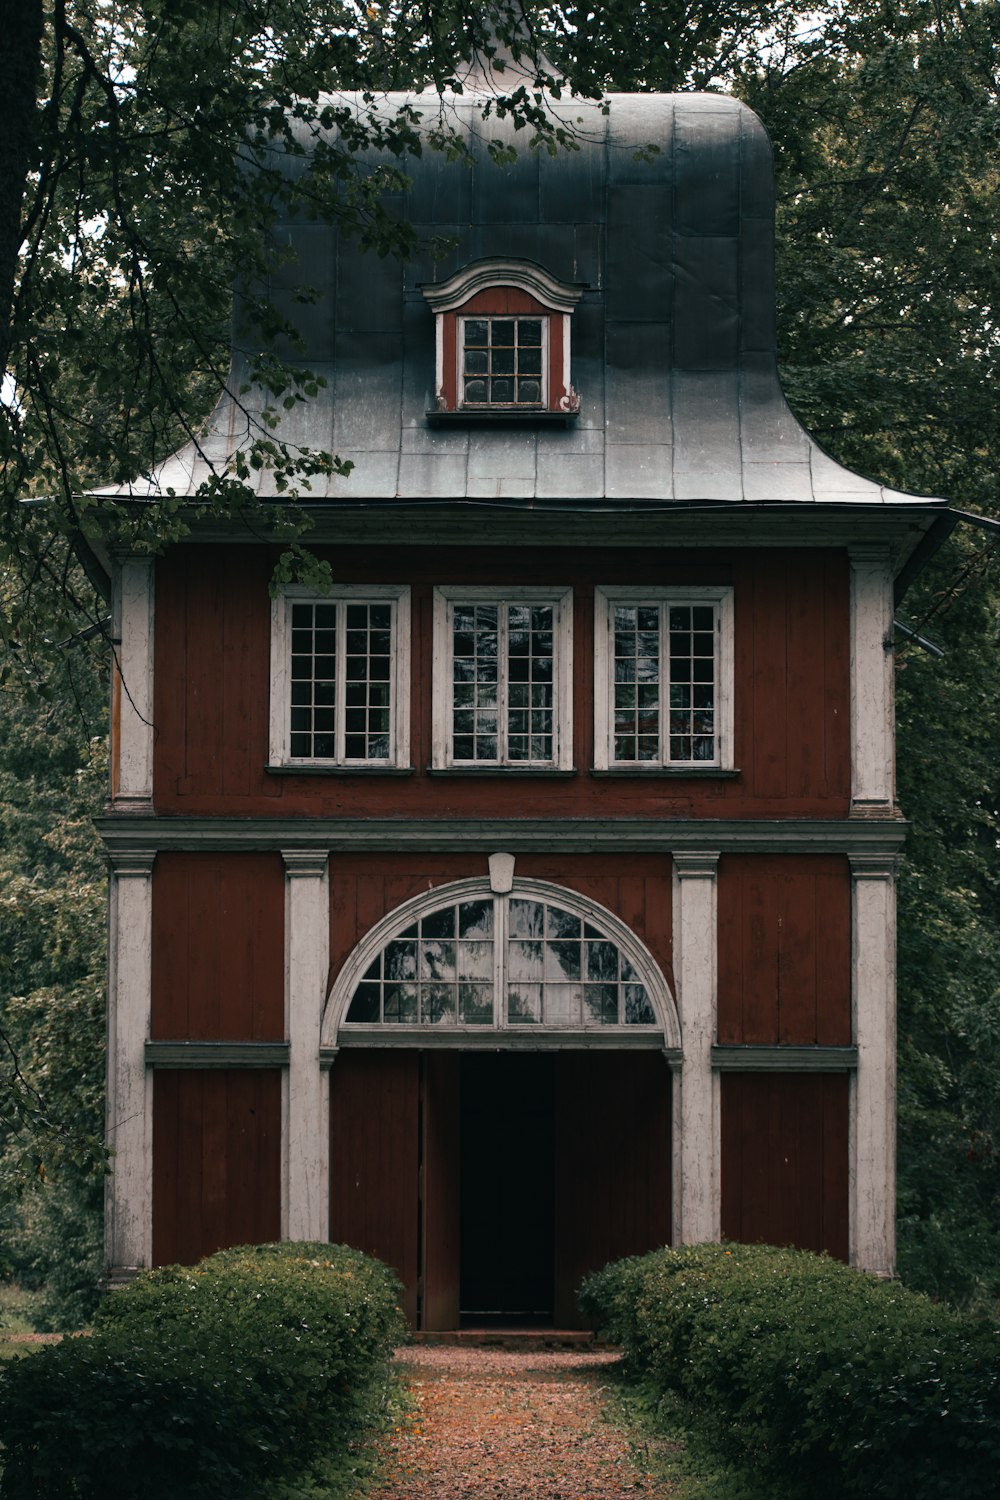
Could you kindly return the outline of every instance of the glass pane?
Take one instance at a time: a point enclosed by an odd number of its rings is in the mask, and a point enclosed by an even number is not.
[[[654,1024],[655,1019],[651,1005],[644,987],[638,984],[623,985],[624,999],[624,1019],[627,1024]]]
[[[513,941],[508,944],[507,962],[509,978],[513,981],[540,981],[543,976],[543,943],[536,941]]]
[[[540,320],[531,320],[519,319],[517,323],[517,336],[518,344],[522,346],[540,346],[542,334],[542,325]]]
[[[394,940],[387,945],[384,951],[384,973],[386,980],[397,980],[412,979],[416,977],[416,943]]]
[[[400,1024],[413,1024],[417,1022],[418,1008],[418,988],[416,984],[394,983],[386,983],[384,987],[383,1010],[385,1021]]]
[[[493,900],[476,900],[459,904],[459,938],[493,938]]]
[[[544,934],[544,916],[545,908],[541,902],[512,898],[509,904],[509,935],[515,938],[542,938]]]
[[[582,1024],[582,987],[578,985],[546,983],[544,987],[544,1020],[547,1025],[560,1025],[574,1026]]]
[[[542,986],[538,984],[523,984],[511,985],[508,990],[508,1020],[512,1023],[538,1023],[541,1019],[541,1004]]]
[[[380,986],[376,983],[363,982],[358,985],[347,1012],[346,1021],[352,1023],[378,1023],[380,1019]]]
[[[451,981],[455,980],[455,943],[448,941],[425,941],[420,944],[420,976],[422,980]]]
[[[421,935],[424,939],[435,938],[451,938],[455,937],[456,909],[452,905],[437,912],[429,914],[421,920]]]
[[[491,984],[478,984],[462,983],[458,985],[459,999],[459,1019],[466,1024],[491,1024],[493,1020],[493,990]]]
[[[485,346],[488,341],[488,324],[486,320],[465,320],[465,343],[466,347],[473,345]]]
[[[434,1025],[454,1023],[456,1016],[456,993],[453,985],[427,985],[421,989],[421,1021]]]
[[[492,942],[463,941],[459,943],[457,954],[459,979],[475,979],[484,980],[493,979],[494,949]]]
[[[579,942],[567,941],[550,941],[545,944],[544,970],[546,980],[578,980],[581,976],[581,947]]]
[[[499,346],[513,346],[515,340],[514,335],[515,324],[513,320],[499,319],[493,319],[491,325],[491,341],[494,347]]]

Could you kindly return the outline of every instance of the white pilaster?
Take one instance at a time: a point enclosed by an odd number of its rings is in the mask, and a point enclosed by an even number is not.
[[[894,660],[892,648],[893,580],[887,552],[883,548],[858,546],[849,549],[851,568],[851,722],[852,744],[852,814],[884,816],[893,812],[895,797],[894,754]]]
[[[113,855],[110,890],[109,999],[107,1066],[107,1144],[112,1153],[106,1188],[106,1259],[110,1280],[152,1263],[152,1079],[145,1062],[145,1044],[149,1035],[151,1004],[152,877],[154,851]]]
[[[896,1086],[895,899],[895,861],[893,857],[852,855],[853,921],[852,981],[855,1038],[858,1052],[857,1071],[851,1086],[850,1245],[852,1263],[864,1270],[889,1277],[895,1269]]]
[[[113,764],[112,769],[112,800],[115,810],[146,810],[151,806],[153,787],[153,743],[154,558],[132,557],[120,561],[115,570],[114,635],[116,641],[112,685]]]
[[[674,1243],[689,1244],[719,1240],[721,1231],[720,1194],[721,1142],[719,1080],[712,1068],[711,1051],[716,1035],[717,997],[717,852],[674,853],[674,968],[681,1025],[683,1051],[680,1086],[680,1146],[675,1157],[681,1178],[678,1199],[679,1221],[674,1227]]]
[[[320,1068],[321,1025],[329,965],[329,902],[326,853],[312,850],[282,850],[286,871],[286,1030],[289,1043],[289,1061],[283,1099],[282,1238],[293,1240],[327,1240],[329,1207],[328,1192],[329,1120],[326,1106],[328,1083]]]

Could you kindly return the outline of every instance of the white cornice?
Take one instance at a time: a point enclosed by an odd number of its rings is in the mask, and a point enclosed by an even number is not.
[[[495,287],[515,287],[528,293],[554,312],[571,313],[582,295],[582,286],[560,281],[533,261],[492,257],[469,263],[443,282],[420,285],[420,290],[434,311],[442,313],[456,310],[479,291]]]
[[[534,851],[580,853],[615,851],[638,853],[767,852],[842,853],[890,864],[904,845],[908,825],[902,818],[828,819],[737,819],[557,818],[545,819],[194,817],[140,818],[133,814],[117,817],[112,814],[97,819],[97,828],[114,860],[138,851],[165,849],[218,852],[285,851],[304,862],[305,873],[317,874],[316,855],[339,852],[434,852],[453,848],[492,854],[499,848],[514,854]]]

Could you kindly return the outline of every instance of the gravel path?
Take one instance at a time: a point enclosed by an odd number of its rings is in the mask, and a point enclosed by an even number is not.
[[[604,1416],[600,1389],[609,1368],[617,1364],[618,1355],[610,1352],[522,1352],[430,1346],[404,1349],[397,1356],[417,1407],[392,1437],[388,1476],[372,1500],[559,1500],[634,1500],[643,1496],[667,1500],[669,1492],[633,1464],[627,1440]]]

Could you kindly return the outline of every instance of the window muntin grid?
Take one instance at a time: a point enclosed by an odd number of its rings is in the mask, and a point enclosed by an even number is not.
[[[290,603],[291,646],[288,721],[290,759],[362,764],[391,762],[393,754],[393,639],[395,631],[395,601],[368,601],[343,599],[328,601],[295,601]]]
[[[461,401],[464,406],[490,406],[535,407],[544,405],[546,398],[545,359],[548,319],[540,317],[484,316],[460,318],[460,383]]]
[[[452,672],[451,726],[453,763],[534,764],[551,765],[555,759],[555,684],[557,609],[552,603],[454,601],[450,608]]]
[[[505,992],[509,1025],[573,1026],[652,1025],[655,1018],[649,996],[632,965],[614,942],[583,917],[541,900],[513,897],[509,900]]]
[[[551,901],[515,895],[455,901],[424,915],[387,942],[357,983],[346,1013],[345,1025],[478,1026],[573,1028],[656,1025],[656,1018],[647,988],[623,951],[599,926]]]
[[[611,605],[612,703],[611,757],[614,764],[655,764],[716,763],[720,757],[719,716],[719,606],[713,603],[616,601]]]

